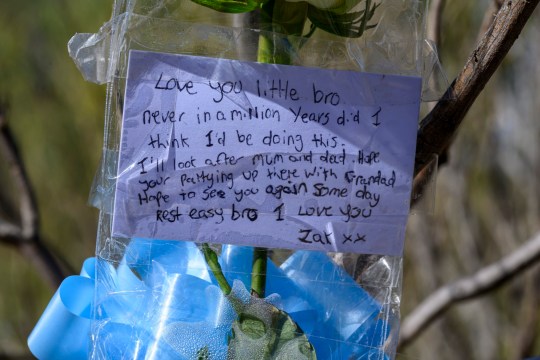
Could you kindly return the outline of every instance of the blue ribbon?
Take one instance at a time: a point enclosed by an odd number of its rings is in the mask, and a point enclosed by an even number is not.
[[[199,249],[192,242],[133,239],[126,249],[125,256],[116,267],[104,260],[90,258],[84,262],[80,276],[71,276],[64,281],[54,296],[28,339],[29,348],[38,359],[85,359],[89,356],[106,359],[192,359],[205,352],[214,360],[227,360],[227,341],[236,314],[229,301],[217,286]],[[381,306],[341,268],[322,252],[296,251],[279,267],[269,260],[267,271],[267,301],[288,313],[309,338],[319,359],[387,359],[382,347],[390,332],[387,322],[379,318]],[[251,275],[252,247],[224,245],[219,259],[224,275],[233,286],[234,295],[248,303]],[[94,341],[90,345],[90,333]]]
[[[89,346],[92,302],[94,291],[94,280],[84,276],[70,276],[64,280],[52,298],[28,339],[28,345],[31,352],[39,359],[62,359],[71,360],[86,359]]]

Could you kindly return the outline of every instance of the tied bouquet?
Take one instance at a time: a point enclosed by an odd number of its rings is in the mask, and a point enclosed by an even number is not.
[[[371,256],[363,266],[368,278],[383,279],[384,285],[374,282],[369,289],[361,285],[344,269],[343,258],[339,264],[326,253],[306,250],[282,251],[255,246],[219,245],[186,241],[138,238],[119,240],[109,236],[98,247],[98,258],[86,262],[79,276],[70,277],[61,285],[29,339],[30,350],[40,359],[81,359],[89,357],[97,359],[173,359],[188,360],[279,359],[318,360],[337,359],[384,360],[392,357],[391,333],[397,331],[391,325],[394,314],[388,300],[397,275],[393,271],[400,266],[400,257]],[[297,54],[315,34],[320,32],[351,39],[358,38],[378,25],[373,20],[381,4],[370,0],[312,0],[308,1],[284,0],[191,0],[197,4],[218,12],[240,14],[256,18],[257,37],[256,58],[259,63],[293,65]],[[117,95],[120,109],[123,105],[122,97]]]
[[[274,273],[270,277],[276,276],[286,282],[291,280],[277,269],[268,257],[268,249],[257,247],[253,249],[237,250],[227,248],[223,253],[232,252],[226,264],[233,267],[237,263],[252,264],[251,272],[243,269],[245,274],[251,273],[251,279],[240,282],[239,287],[250,285],[250,297],[233,292],[228,280],[224,274],[217,255],[208,244],[204,243],[200,248],[207,264],[224,295],[229,298],[237,316],[232,325],[232,335],[228,341],[228,359],[235,359],[317,359],[316,351],[297,322],[287,312],[272,304],[272,301],[261,301],[267,291],[267,268]],[[295,47],[299,47],[318,29],[343,37],[357,38],[375,25],[369,23],[379,5],[369,0],[313,0],[309,1],[295,0],[238,1],[234,0],[191,0],[196,3],[220,12],[231,13],[244,13],[255,12],[258,19],[260,29],[271,34],[265,33],[259,35],[257,60],[263,63],[290,64]],[[309,281],[309,276],[303,276],[295,285],[293,280],[288,288],[297,288],[296,295],[303,293],[298,287]],[[327,258],[321,259],[305,254],[315,264],[323,265]],[[288,259],[293,264],[302,253],[298,253]],[[370,317],[379,310],[373,301]],[[279,284],[277,294],[283,294],[284,284]],[[285,268],[292,267],[294,273],[299,270],[286,263]],[[296,42],[289,40],[288,35],[295,37]],[[264,341],[252,342],[263,337]],[[310,301],[304,297],[301,302]],[[280,37],[276,33],[286,35]]]

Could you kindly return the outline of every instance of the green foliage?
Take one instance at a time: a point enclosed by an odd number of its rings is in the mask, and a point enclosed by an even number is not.
[[[198,4],[212,9],[218,11],[228,13],[242,13],[251,11],[255,10],[259,8],[263,5],[265,1],[260,1],[248,0],[244,1],[240,0],[191,0]]]
[[[376,26],[368,23],[373,17],[380,3],[372,3],[372,0],[364,0],[364,9],[358,11],[352,10],[361,0],[355,1],[351,4],[344,0],[339,7],[325,8],[313,5],[311,1],[290,2],[281,0],[194,0],[190,1],[220,12],[229,13],[243,13],[261,9],[261,19],[262,29],[275,31],[290,35],[301,35],[307,17],[311,22],[311,29],[308,36],[317,28],[337,36],[354,38],[361,37],[365,31]]]
[[[368,23],[373,17],[377,8],[381,5],[376,3],[372,5],[370,0],[365,0],[365,10],[343,13],[338,13],[332,10],[325,10],[319,9],[311,5],[308,8],[308,12],[307,16],[312,23],[314,27],[339,36],[353,38],[357,38],[362,36],[366,30],[373,28],[377,25],[368,25]]]
[[[239,317],[233,322],[231,338],[229,338],[228,359],[261,359],[276,360],[297,359],[316,360],[315,350],[303,332],[289,315],[257,296],[251,296],[247,304],[242,302],[231,290],[230,286],[224,276],[216,254],[207,243],[200,246],[209,268],[218,282],[219,287],[228,298]],[[208,350],[206,347],[199,350],[198,354],[199,360],[203,360]],[[262,271],[261,267],[256,265],[258,261],[254,261],[254,272]],[[260,248],[261,256],[267,257],[267,253]],[[265,292],[258,290],[257,295]]]
[[[196,355],[197,356],[197,360],[210,360],[210,355],[209,348],[206,346],[205,346],[198,351]]]
[[[316,360],[316,354],[314,349],[303,332],[291,318],[288,314],[267,303],[260,299],[252,298],[251,302],[243,307],[237,321],[233,323],[232,337],[230,338],[228,352],[228,359],[246,359],[279,360],[295,359]]]
[[[238,322],[240,331],[252,339],[258,339],[262,337],[266,334],[267,330],[265,325],[263,321],[254,316],[247,314],[244,313],[240,314]]]

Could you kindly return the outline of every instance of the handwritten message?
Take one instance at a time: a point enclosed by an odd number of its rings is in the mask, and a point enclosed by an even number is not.
[[[402,252],[405,225],[409,209],[421,84],[420,78],[253,63],[230,60],[137,51],[130,51],[113,222],[113,236],[187,240],[283,248],[398,255]]]

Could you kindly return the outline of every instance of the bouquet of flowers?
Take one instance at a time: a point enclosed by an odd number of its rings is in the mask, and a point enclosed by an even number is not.
[[[109,83],[105,148],[101,169],[95,181],[93,201],[101,210],[96,258],[86,261],[80,275],[68,278],[58,290],[29,339],[30,350],[40,359],[215,359],[389,359],[394,357],[398,327],[401,259],[399,250],[386,254],[373,251],[360,255],[302,249],[291,250],[279,243],[273,248],[249,242],[242,230],[209,236],[173,237],[120,236],[113,219],[121,212],[134,227],[142,227],[118,199],[123,190],[119,180],[124,173],[137,168],[136,182],[147,187],[137,201],[157,203],[159,221],[174,222],[181,218],[182,207],[162,209],[169,201],[168,194],[146,192],[164,184],[170,177],[143,180],[139,175],[166,168],[163,162],[147,156],[138,163],[122,164],[125,154],[119,130],[129,131],[128,111],[143,100],[131,103],[127,55],[130,50],[144,50],[234,58],[240,57],[266,64],[308,65],[420,76],[418,30],[422,24],[423,1],[320,0],[304,1],[266,0],[192,0],[191,5],[185,1],[155,0],[116,0],[112,20],[97,34],[79,34],[70,41],[70,51],[87,80]],[[347,181],[364,187],[355,193],[375,209],[381,196],[368,191],[370,184],[392,188],[400,176],[391,171],[387,177],[380,171],[363,182],[354,171],[349,171]],[[205,24],[205,15],[189,20],[189,11],[198,8],[205,14],[238,13],[251,21],[252,29]],[[197,93],[193,85],[171,77],[158,88]],[[182,116],[149,112],[142,122],[174,122]],[[246,169],[233,155],[205,164],[211,168],[221,165]],[[378,152],[358,153],[356,162],[378,163]],[[278,190],[266,191],[275,198],[291,195],[294,187],[282,185]],[[343,234],[343,244],[366,242],[360,233]],[[349,159],[344,153],[325,154],[328,163]],[[348,204],[345,222],[363,215]],[[214,137],[213,128],[206,135],[210,147],[226,138]],[[323,246],[324,240],[314,233],[305,243]],[[232,82],[229,89],[220,84],[221,97],[237,91]],[[373,111],[371,127],[378,127],[380,107]],[[330,216],[328,207],[308,216]],[[236,50],[246,44],[251,55],[240,55]],[[213,191],[214,198],[225,197],[226,188]],[[416,32],[405,35],[398,33],[405,25]],[[192,157],[181,166],[188,168],[196,162]],[[381,226],[394,229],[394,225],[380,219]],[[218,211],[201,213],[205,217],[216,216]],[[248,211],[245,216],[252,222],[257,218]],[[400,227],[407,217],[400,213]],[[296,93],[287,89],[287,95],[294,98]],[[274,212],[286,217],[278,206]],[[243,241],[230,241],[235,234]],[[187,203],[190,192],[181,195]],[[332,103],[331,93],[323,101]],[[370,40],[360,40],[372,32]],[[243,197],[257,194],[235,193]],[[161,139],[156,142],[152,147],[160,147]],[[171,135],[167,147],[175,141]]]

